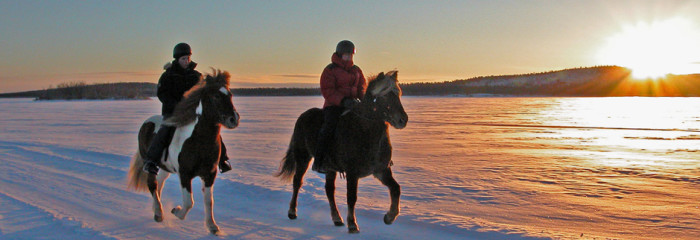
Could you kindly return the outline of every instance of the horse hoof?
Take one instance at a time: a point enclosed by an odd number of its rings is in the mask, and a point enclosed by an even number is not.
[[[163,217],[162,216],[154,215],[154,220],[157,222],[161,222],[163,221]]]
[[[297,215],[296,214],[288,213],[288,218],[293,220],[297,218]]]
[[[355,234],[360,233],[359,228],[355,228],[351,227],[349,229],[349,233],[351,234]]]
[[[213,235],[216,235],[217,236],[221,234],[221,232],[218,227],[215,229],[210,229],[210,233]]]
[[[384,219],[383,218],[385,224],[388,225],[392,224],[393,222],[396,218],[397,217],[391,217],[387,214],[385,214]]]
[[[341,221],[337,222],[339,221],[334,221],[334,225],[337,226],[344,226],[344,222]]]

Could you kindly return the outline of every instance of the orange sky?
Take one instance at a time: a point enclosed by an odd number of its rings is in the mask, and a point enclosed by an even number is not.
[[[440,81],[469,78],[474,76],[526,73],[605,64],[625,65],[623,60],[600,59],[600,51],[611,45],[611,38],[640,23],[652,23],[669,19],[682,19],[695,29],[689,36],[695,37],[700,29],[700,1],[499,1],[365,1],[354,3],[343,1],[304,1],[300,2],[232,1],[217,3],[184,1],[167,3],[130,1],[106,2],[61,1],[36,3],[10,0],[0,2],[0,29],[3,49],[0,59],[0,93],[40,89],[70,81],[101,82],[141,81],[156,82],[164,63],[171,60],[172,48],[177,42],[189,42],[193,49],[193,60],[199,63],[198,71],[207,72],[210,66],[230,71],[233,76],[233,87],[278,86],[316,86],[322,68],[328,64],[336,43],[344,39],[352,40],[357,47],[355,62],[369,75],[398,68],[401,81]],[[700,62],[700,51],[698,57],[689,61],[696,65]]]

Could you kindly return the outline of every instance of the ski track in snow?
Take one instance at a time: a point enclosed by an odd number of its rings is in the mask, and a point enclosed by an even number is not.
[[[0,180],[3,184],[0,190],[0,202],[5,207],[0,210],[0,239],[238,239],[354,239],[354,235],[348,235],[346,227],[332,227],[326,201],[313,199],[308,193],[301,193],[299,204],[299,219],[292,221],[285,216],[289,193],[285,191],[276,191],[220,179],[215,185],[215,218],[224,232],[224,236],[211,236],[204,227],[201,191],[194,191],[195,206],[185,220],[180,220],[168,213],[171,208],[181,202],[178,180],[172,176],[166,183],[163,195],[164,208],[166,214],[164,223],[153,222],[149,194],[125,191],[124,176],[128,168],[129,157],[40,144],[0,141]],[[516,236],[506,234],[477,232],[422,223],[404,215],[393,225],[386,226],[381,222],[382,212],[357,209],[358,219],[362,232],[360,237],[370,239],[467,239],[472,238],[509,239]],[[201,189],[201,182],[197,178],[193,182],[193,189]],[[347,209],[339,203],[342,212]]]

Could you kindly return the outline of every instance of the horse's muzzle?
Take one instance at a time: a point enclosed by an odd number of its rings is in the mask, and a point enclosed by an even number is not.
[[[404,113],[399,117],[392,118],[392,121],[388,122],[395,128],[398,129],[402,129],[406,127],[408,120],[408,115]]]
[[[239,125],[240,115],[236,112],[234,112],[234,116],[226,116],[223,122],[223,126],[229,129],[231,129],[235,128]]]

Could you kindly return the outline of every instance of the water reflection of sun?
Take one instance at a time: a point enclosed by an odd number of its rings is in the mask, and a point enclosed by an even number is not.
[[[640,22],[635,25],[624,26],[621,32],[610,37],[605,46],[598,52],[598,61],[603,64],[620,65],[631,69],[633,78],[639,79],[656,78],[662,77],[669,73],[678,74],[699,73],[700,69],[698,62],[700,58],[700,32],[689,20],[681,18],[675,18],[667,20],[648,23]]]

